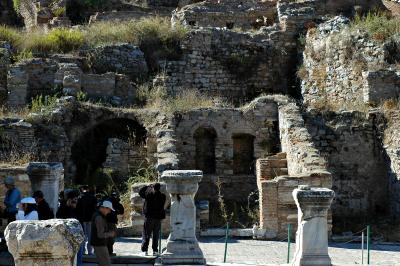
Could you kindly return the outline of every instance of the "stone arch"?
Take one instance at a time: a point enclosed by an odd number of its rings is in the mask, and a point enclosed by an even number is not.
[[[233,147],[233,174],[238,175],[244,174],[247,175],[253,175],[255,166],[254,149],[254,143],[255,137],[250,134],[241,133],[232,135]]]
[[[143,125],[134,119],[124,118],[110,118],[99,122],[91,126],[76,138],[71,148],[71,156],[72,162],[75,167],[73,179],[74,183],[88,183],[92,175],[100,168],[102,168],[107,156],[107,148],[109,143],[109,139],[118,139],[128,143],[132,143],[133,148],[146,147],[147,139],[147,130]]]
[[[195,142],[195,159],[196,169],[202,170],[204,174],[212,174],[216,173],[216,158],[215,153],[217,133],[213,127],[200,127],[196,129],[193,135]]]

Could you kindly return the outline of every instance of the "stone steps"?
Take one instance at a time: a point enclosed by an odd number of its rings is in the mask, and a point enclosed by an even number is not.
[[[257,172],[257,176],[260,177],[260,180],[269,180],[273,179],[278,176],[287,175],[288,175],[288,168],[287,164],[286,153],[279,153],[274,155],[266,157],[267,158],[257,160],[257,167],[256,165]]]

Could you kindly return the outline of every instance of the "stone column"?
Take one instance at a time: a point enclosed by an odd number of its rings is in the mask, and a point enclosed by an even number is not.
[[[172,170],[170,171],[164,171],[161,177],[161,181],[165,182],[167,186],[167,192],[169,192],[171,197],[170,221],[171,225],[171,232],[168,239],[166,251],[161,256],[161,264],[166,265],[179,265],[186,264],[205,265],[205,259],[202,251],[199,246],[196,236],[196,209],[194,199],[194,197],[198,189],[198,184],[201,180],[203,175],[202,171],[192,170]]]
[[[75,257],[84,238],[82,228],[79,222],[75,219],[59,220],[61,219],[52,219],[54,220],[36,221],[16,221],[9,224],[5,231],[5,236],[9,252],[13,255],[16,266],[71,266],[75,265]]]
[[[328,266],[332,265],[328,252],[328,232],[327,217],[329,209],[335,194],[332,190],[325,188],[311,188],[307,186],[299,186],[299,188],[293,191],[293,196],[298,208],[298,228],[296,238],[296,250],[292,266],[307,266],[311,265],[320,266]]]
[[[32,185],[32,191],[42,190],[44,197],[55,214],[57,210],[58,202],[58,197],[59,191],[63,190],[64,178],[64,171],[62,163],[35,162],[33,162],[28,165],[27,171]]]

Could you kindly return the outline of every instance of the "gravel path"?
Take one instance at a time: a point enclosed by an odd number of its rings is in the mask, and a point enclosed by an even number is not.
[[[287,243],[274,241],[265,241],[238,239],[233,239],[229,241],[228,248],[227,263],[247,265],[282,265],[286,263],[287,249]],[[329,249],[329,253],[332,259],[333,265],[361,265],[361,253],[360,244],[349,244],[331,243]],[[373,244],[371,254],[371,265],[394,266],[400,266],[400,245]],[[208,263],[215,264],[223,262],[224,252],[224,240],[221,238],[209,238],[199,238],[200,245],[206,257]],[[115,245],[115,252],[120,255],[136,254],[140,252],[140,244],[141,240],[138,238],[119,238]],[[293,256],[295,245],[294,242],[291,246],[291,258]],[[162,244],[164,248],[167,240],[163,240]],[[366,261],[367,256],[365,251],[364,265]]]

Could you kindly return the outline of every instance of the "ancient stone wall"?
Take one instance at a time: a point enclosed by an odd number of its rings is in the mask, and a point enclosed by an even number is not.
[[[384,100],[398,97],[400,91],[398,67],[396,63],[396,51],[391,48],[397,45],[395,39],[384,44],[369,37],[366,33],[350,31],[347,26],[349,19],[342,17],[337,17],[327,22],[319,25],[317,29],[308,31],[303,57],[304,63],[298,72],[301,79],[302,94],[306,104],[318,107],[331,107],[335,108],[356,106],[365,103],[378,103]],[[386,82],[384,87],[382,80]]]
[[[10,65],[11,61],[11,56],[8,48],[6,46],[8,45],[5,43],[1,43],[0,41],[0,103],[4,103],[7,97],[7,78],[8,66]]]
[[[389,166],[388,169],[389,186],[390,192],[390,200],[391,214],[396,218],[400,217],[400,152],[400,134],[399,130],[400,126],[400,111],[392,111],[387,114],[389,118],[387,129],[384,132],[384,147],[387,157],[388,161],[387,162]]]
[[[335,227],[339,230],[351,227],[364,226],[371,217],[382,217],[389,213],[389,184],[388,169],[382,147],[382,134],[384,125],[379,113],[372,113],[368,115],[356,112],[343,112],[323,115],[313,113],[306,116],[306,125],[313,139],[313,143],[328,163],[327,169],[332,173],[332,188],[336,194],[336,199],[332,206]]]
[[[212,96],[220,96],[236,102],[249,100],[263,92],[270,93],[285,93],[287,88],[287,67],[285,63],[287,59],[285,53],[281,53],[279,45],[270,39],[267,33],[252,34],[229,31],[221,29],[212,28],[208,29],[198,29],[191,31],[189,35],[182,43],[183,55],[182,59],[178,61],[167,61],[165,67],[165,75],[158,78],[156,82],[166,86],[171,93],[176,93],[187,88],[199,89],[202,93]]]
[[[49,95],[54,89],[54,84],[55,74],[57,70],[57,65],[55,61],[51,59],[39,58],[32,58],[12,65],[10,68],[7,80],[7,88],[10,93],[8,103],[12,106],[19,106],[24,104],[31,99],[39,95]]]
[[[275,1],[267,1],[263,2],[251,0],[250,1],[228,0],[223,0],[221,1],[205,1],[195,4],[186,6],[173,12],[172,19],[172,23],[180,23],[189,27],[216,27],[232,29],[235,28],[239,28],[243,30],[257,29],[263,26],[275,24],[276,18],[276,5]]]
[[[147,167],[148,163],[146,159],[147,155],[147,150],[145,146],[135,145],[129,141],[125,141],[117,138],[108,138],[107,155],[106,160],[103,164],[104,167],[111,169],[121,174],[126,176],[133,173],[139,169]]]
[[[200,200],[210,200],[210,217],[215,217],[218,211],[217,198],[218,193],[217,183],[218,179],[221,184],[221,191],[225,200],[231,204],[247,204],[248,198],[251,193],[257,190],[255,172],[255,160],[259,158],[278,151],[279,147],[277,105],[273,99],[261,98],[243,109],[200,109],[181,114],[175,119],[175,129],[176,149],[179,161],[178,165],[179,169],[200,169],[205,173],[196,197]]]

